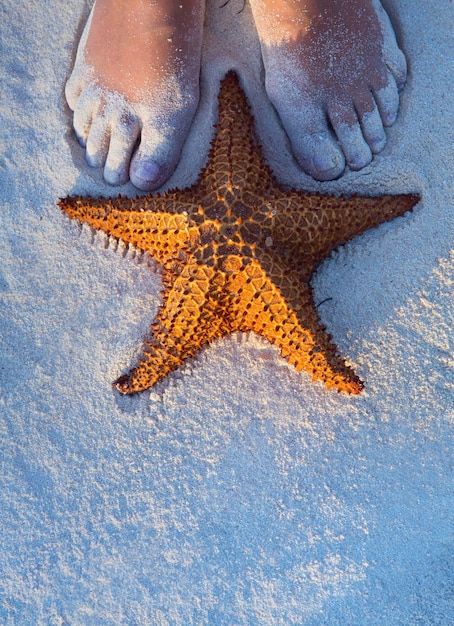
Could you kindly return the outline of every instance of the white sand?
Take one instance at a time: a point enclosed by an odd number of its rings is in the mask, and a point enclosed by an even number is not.
[[[70,222],[54,205],[59,196],[77,193],[105,195],[114,193],[86,163],[72,133],[62,91],[87,8],[83,1],[18,2],[3,0],[0,10],[1,73],[0,136],[1,241],[0,252],[0,391],[1,457],[0,623],[8,625],[264,625],[448,625],[454,622],[453,345],[453,299],[454,111],[452,91],[454,76],[453,3],[449,0],[395,0],[395,13],[411,70],[398,121],[388,134],[389,144],[368,168],[329,184],[317,185],[293,166],[284,136],[264,96],[249,8],[237,15],[243,0],[232,0],[223,10],[213,1],[204,57],[203,100],[171,187],[194,181],[207,153],[219,77],[228,66],[239,67],[253,102],[265,152],[281,181],[311,189],[365,193],[419,191],[423,198],[414,213],[361,236],[322,265],[314,281],[317,301],[332,298],[318,309],[338,345],[367,385],[359,398],[330,393],[287,365],[274,348],[255,336],[235,336],[217,343],[149,393],[123,399],[113,392],[109,383],[129,368],[160,300],[160,279],[155,264]],[[121,193],[136,193],[129,185]]]

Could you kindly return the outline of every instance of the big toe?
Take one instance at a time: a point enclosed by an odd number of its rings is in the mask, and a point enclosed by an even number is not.
[[[142,127],[140,144],[132,158],[129,170],[129,176],[132,183],[141,190],[152,191],[163,185],[168,180],[175,170],[180,158],[182,148],[187,136],[195,108],[182,112],[166,123],[161,119],[152,119],[145,122]]]
[[[175,168],[168,165],[161,165],[150,155],[145,154],[138,151],[132,158],[129,173],[130,179],[134,186],[143,191],[151,191],[156,189],[166,182],[173,172]]]
[[[341,175],[345,168],[345,159],[341,149],[329,129],[327,120],[322,108],[305,101],[302,94],[295,100],[282,98],[284,90],[276,87],[270,78],[267,82],[267,92],[278,113],[283,126],[290,141],[293,153],[302,170],[317,180],[324,181],[335,179]]]

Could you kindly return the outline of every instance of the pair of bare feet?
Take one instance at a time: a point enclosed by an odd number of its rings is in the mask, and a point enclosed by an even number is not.
[[[67,101],[74,114],[74,128],[91,166],[102,168],[106,182],[117,185],[130,181],[141,190],[153,190],[165,183],[174,171],[198,104],[200,69],[205,0],[96,0],[80,42],[73,72],[66,86]],[[399,90],[406,80],[406,60],[397,44],[392,26],[379,0],[250,0],[262,50],[267,94],[277,111],[290,141],[296,159],[304,171],[318,180],[331,180],[341,175],[347,165],[357,171],[367,165],[386,143],[385,127],[395,122],[399,104]]]

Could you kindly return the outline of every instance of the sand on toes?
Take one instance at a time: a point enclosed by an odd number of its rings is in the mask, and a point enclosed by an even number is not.
[[[129,181],[142,190],[153,190],[165,183],[174,171],[198,104],[201,48],[205,0],[187,0],[180,2],[169,0],[96,0],[79,43],[74,68],[65,88],[67,102],[73,113],[73,125],[79,141],[86,151],[87,162],[93,167],[102,168],[105,180],[115,186]]]
[[[295,157],[304,171],[318,180],[332,180],[342,174],[346,165],[355,170],[363,168],[384,148],[386,141],[385,128],[395,121],[399,105],[399,91],[406,81],[406,60],[397,43],[393,27],[379,0],[250,0],[260,40],[265,71],[266,90],[279,115],[290,140]]]

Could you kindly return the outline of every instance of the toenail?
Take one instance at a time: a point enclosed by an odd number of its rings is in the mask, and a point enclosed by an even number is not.
[[[79,144],[82,148],[86,148],[86,140],[76,132],[76,134],[75,132],[76,138]]]
[[[360,169],[364,166],[364,160],[359,157],[360,156],[355,156],[350,159],[349,158],[348,164],[351,168],[355,170]]]
[[[348,160],[348,164],[351,169],[355,170],[359,170],[369,164],[372,158],[372,154],[368,154],[364,153],[365,154],[359,154],[351,155]]]
[[[390,126],[393,125],[397,118],[397,114],[393,112],[389,112],[385,114],[384,119],[384,123],[386,126]]]
[[[352,167],[361,167],[364,162],[365,159],[359,154],[354,154],[353,156],[352,154],[348,160],[348,164]]]
[[[384,147],[386,143],[386,137],[384,134],[383,136],[376,138],[370,142],[370,147],[373,153],[377,153],[381,151]]]
[[[160,173],[160,167],[155,161],[151,160],[140,160],[134,164],[133,169],[134,177],[141,180],[145,183],[153,183],[157,180]]]

